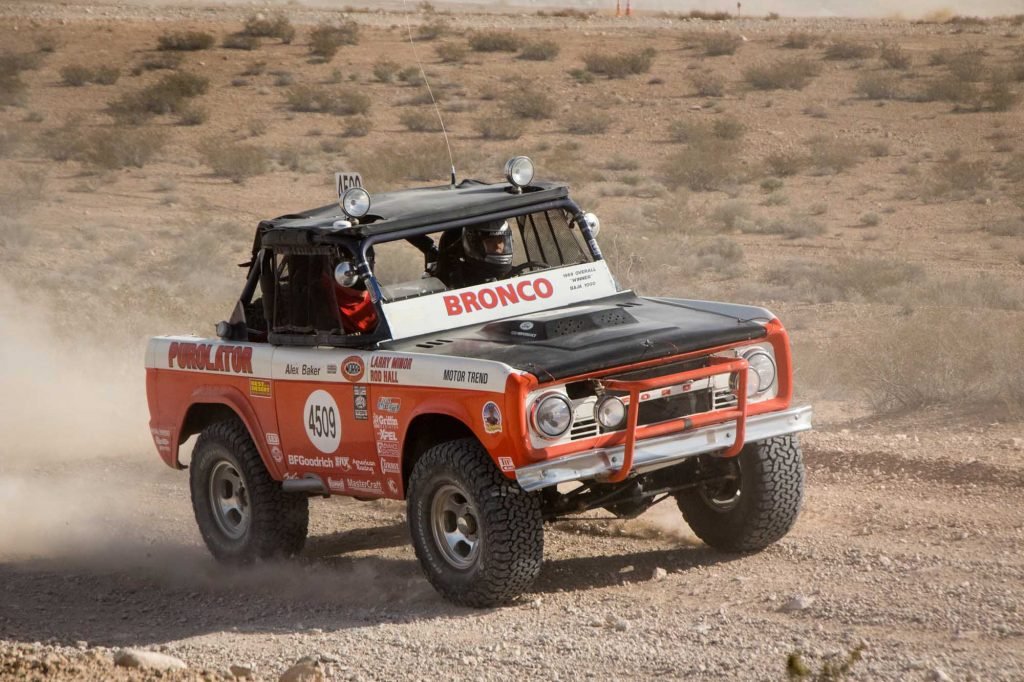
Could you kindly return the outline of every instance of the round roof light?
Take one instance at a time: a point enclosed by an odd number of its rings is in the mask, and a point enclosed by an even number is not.
[[[600,221],[594,213],[586,212],[583,217],[591,233],[591,236],[596,237],[600,230]]]
[[[525,156],[519,156],[511,159],[505,164],[505,176],[508,181],[516,187],[523,187],[529,185],[534,176],[534,165],[531,159]]]
[[[354,187],[346,191],[342,197],[341,202],[341,207],[345,214],[352,218],[358,218],[367,214],[370,208],[370,195],[366,190],[360,187]]]

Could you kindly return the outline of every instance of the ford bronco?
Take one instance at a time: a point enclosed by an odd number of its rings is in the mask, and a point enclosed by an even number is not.
[[[802,501],[804,472],[796,434],[811,428],[811,407],[792,407],[793,366],[788,335],[775,315],[760,307],[671,298],[645,298],[618,285],[599,249],[597,216],[581,211],[563,184],[534,180],[532,161],[520,156],[506,163],[504,183],[464,182],[369,195],[358,174],[338,174],[339,202],[258,223],[242,293],[230,318],[217,325],[217,338],[157,337],[148,342],[146,362],[151,431],[160,457],[180,470],[179,445],[198,433],[189,465],[192,503],[202,537],[217,560],[243,562],[300,553],[307,536],[309,496],[405,499],[413,547],[428,580],[446,599],[472,607],[506,603],[531,586],[542,566],[544,523],[596,508],[630,519],[671,495],[695,535],[724,552],[755,552],[782,538],[795,522]]]

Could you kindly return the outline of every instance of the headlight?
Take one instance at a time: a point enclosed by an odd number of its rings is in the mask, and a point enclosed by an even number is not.
[[[366,215],[369,210],[371,202],[370,196],[366,190],[360,187],[353,187],[346,191],[341,200],[341,207],[345,214],[352,218],[358,218]]]
[[[571,425],[572,419],[572,406],[568,399],[560,393],[551,393],[541,397],[534,403],[531,418],[535,430],[544,437],[550,439],[556,439],[564,435]]]
[[[505,174],[507,181],[517,187],[525,187],[531,182],[534,176],[534,166],[532,160],[525,156],[519,156],[508,160],[505,166]]]
[[[600,222],[598,218],[594,213],[589,212],[584,214],[584,219],[588,226],[593,237],[597,237],[600,231]]]
[[[594,411],[595,419],[605,430],[615,430],[621,427],[625,421],[626,415],[626,407],[620,398],[613,396],[605,396],[596,403]]]
[[[740,356],[747,360],[749,366],[747,378],[747,397],[749,398],[769,390],[775,382],[777,370],[775,362],[771,354],[760,347],[740,352]]]

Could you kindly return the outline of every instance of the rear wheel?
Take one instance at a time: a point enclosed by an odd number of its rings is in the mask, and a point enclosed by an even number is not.
[[[747,444],[738,456],[731,460],[723,460],[726,469],[722,478],[676,494],[677,503],[686,521],[697,536],[710,546],[729,552],[750,552],[760,550],[784,537],[796,521],[802,503],[804,484],[804,471],[801,452],[796,436],[783,436]]]
[[[410,477],[407,514],[414,548],[427,579],[447,599],[458,604],[477,607],[489,607],[506,603],[529,587],[539,573],[543,555],[543,525],[539,495],[526,492],[515,482],[503,477],[478,441],[462,439],[439,444],[429,449],[419,458]]]
[[[209,426],[201,432],[195,447],[190,468],[190,484],[194,513],[204,541],[217,560],[244,563],[266,558],[295,555],[303,548],[308,526],[308,500],[306,496],[284,493],[279,482],[271,478],[245,426],[236,420],[226,420]]]

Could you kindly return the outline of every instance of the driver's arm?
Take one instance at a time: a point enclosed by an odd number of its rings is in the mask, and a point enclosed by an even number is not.
[[[424,268],[427,273],[432,277],[436,274],[439,257],[439,251],[437,246],[432,238],[426,235],[418,235],[405,240],[423,253],[425,261]]]

